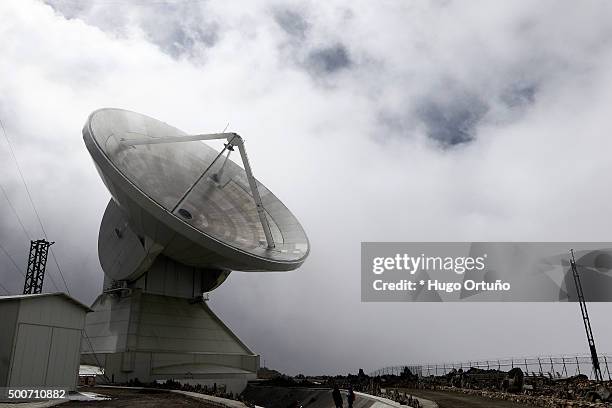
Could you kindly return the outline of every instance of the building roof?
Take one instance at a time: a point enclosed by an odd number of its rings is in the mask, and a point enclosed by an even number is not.
[[[59,296],[72,303],[82,308],[87,312],[92,312],[93,310],[87,306],[63,292],[56,292],[54,293],[30,294],[25,294],[5,296],[0,296],[0,302],[4,301],[19,300],[27,300],[45,297],[55,296]]]

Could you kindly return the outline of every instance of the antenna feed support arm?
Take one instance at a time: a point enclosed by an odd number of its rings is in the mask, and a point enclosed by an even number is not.
[[[231,149],[231,146],[237,146],[241,156],[247,178],[256,206],[257,212],[266,238],[268,250],[276,247],[272,235],[271,230],[261,198],[255,177],[253,175],[242,137],[235,133],[231,134],[234,136],[227,136],[228,144],[228,149]]]

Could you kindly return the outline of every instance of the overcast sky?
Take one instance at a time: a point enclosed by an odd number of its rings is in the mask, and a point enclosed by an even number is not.
[[[303,268],[289,273],[234,273],[211,297],[210,306],[269,366],[291,374],[340,373],[397,364],[531,355],[589,352],[577,304],[420,304],[416,303],[364,304],[360,302],[360,241],[612,241],[612,3],[606,1],[422,2],[391,1],[279,2],[71,0],[10,0],[0,2],[0,117],[11,140],[72,295],[90,304],[101,291],[103,275],[97,259],[97,232],[109,197],[82,142],[81,128],[90,112],[101,107],[120,107],[147,114],[189,132],[219,132],[227,124],[245,137],[255,174],[295,213],[308,233],[313,250]],[[31,236],[42,236],[4,139],[0,136],[0,180]],[[0,196],[1,243],[24,270],[29,243],[4,197]],[[589,308],[599,351],[612,351],[611,305],[593,303]],[[0,284],[19,294],[24,279],[0,252]],[[54,291],[50,278],[63,287],[56,268],[51,261],[45,290]]]

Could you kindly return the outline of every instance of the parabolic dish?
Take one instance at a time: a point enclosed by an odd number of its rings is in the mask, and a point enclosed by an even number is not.
[[[225,156],[214,161],[220,153],[201,141],[126,146],[125,140],[186,136],[184,132],[158,120],[130,111],[118,109],[100,109],[91,114],[83,129],[84,141],[104,182],[127,220],[127,227],[137,235],[145,247],[145,241],[155,243],[148,246],[180,263],[198,268],[247,271],[283,271],[296,269],[303,263],[309,252],[309,244],[305,232],[296,218],[265,186],[257,181],[258,188],[276,247],[270,249],[266,244],[266,239],[244,169],[230,159],[224,166]],[[178,207],[176,206],[206,170],[206,173]]]

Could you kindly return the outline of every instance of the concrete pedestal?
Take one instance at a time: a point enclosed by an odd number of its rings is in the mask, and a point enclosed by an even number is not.
[[[144,293],[139,289],[130,289],[118,294],[101,294],[92,305],[93,312],[88,314],[85,329],[89,340],[84,339],[82,349],[82,364],[102,365],[108,378],[118,384],[136,379],[143,383],[169,379],[212,387],[225,388],[227,392],[241,392],[248,380],[255,378],[259,363],[259,356],[255,354],[233,334],[231,330],[219,319],[205,303],[193,303],[189,299]]]

